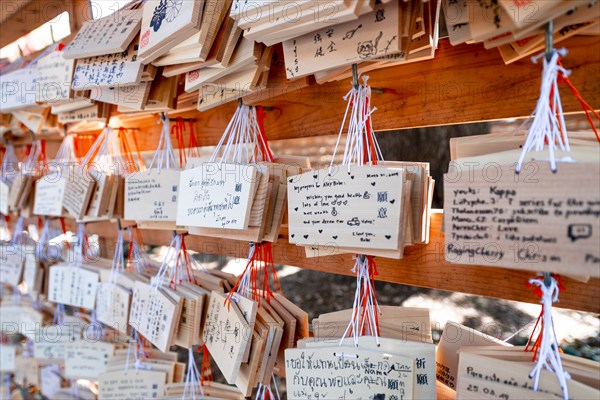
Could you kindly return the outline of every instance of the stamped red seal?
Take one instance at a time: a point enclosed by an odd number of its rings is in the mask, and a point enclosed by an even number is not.
[[[150,30],[151,29],[147,29],[142,36],[140,42],[140,48],[143,48],[147,46],[149,42]]]
[[[192,82],[198,79],[200,75],[197,69],[193,71],[189,72],[188,77],[189,81]]]

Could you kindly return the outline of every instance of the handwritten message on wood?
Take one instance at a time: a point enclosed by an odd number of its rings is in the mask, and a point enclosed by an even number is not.
[[[95,184],[95,181],[90,177],[85,176],[79,169],[75,169],[69,176],[69,180],[65,188],[64,203],[64,207],[70,215],[78,219],[83,218],[89,205]]]
[[[286,74],[289,79],[296,77],[308,75],[324,69],[329,69],[395,53],[401,51],[400,30],[400,3],[395,1],[385,4],[376,4],[374,11],[363,15],[354,21],[327,27],[293,39],[284,41],[283,46],[286,69]]]
[[[13,248],[4,247],[0,250],[2,253],[0,259],[0,282],[8,284],[16,287],[20,283],[23,270],[23,259],[21,254],[13,254],[14,250]]]
[[[64,53],[64,57],[69,59],[74,58],[82,58],[115,53],[119,53],[124,51],[139,31],[141,20],[141,9],[133,10],[120,10],[103,18],[85,21],[83,25],[71,42],[65,48]]]
[[[105,372],[109,358],[113,356],[115,349],[114,343],[96,342],[82,341],[65,344],[65,377],[70,378],[80,378],[97,379],[99,375]]]
[[[36,100],[39,102],[58,102],[70,99],[70,91],[73,74],[74,64],[74,60],[68,60],[63,57],[63,52],[59,51],[53,51],[36,62]]]
[[[33,253],[27,253],[25,256],[25,260],[23,274],[23,283],[26,285],[28,293],[38,292],[41,285],[41,273],[40,267],[36,259],[36,255]]]
[[[152,287],[147,283],[136,281],[133,290],[132,300],[129,318],[129,324],[159,349],[163,352],[168,352],[181,309],[180,306],[172,299],[163,292],[160,288]]]
[[[60,265],[56,265],[50,268],[49,279],[49,288],[48,299],[53,302],[89,309],[93,309],[95,301],[96,293],[99,277],[99,273],[82,268]]]
[[[213,290],[208,307],[205,325],[203,333],[203,339],[220,370],[223,374],[228,383],[234,383],[238,374],[245,352],[249,347],[252,334],[252,328],[234,301],[232,301],[230,307],[225,305],[226,295]],[[254,316],[256,313],[256,308],[254,308]]]
[[[346,247],[398,249],[401,210],[402,188],[405,172],[401,169],[390,169],[378,167],[353,167],[350,172],[337,166],[330,174],[329,169],[311,171],[288,179],[288,196],[289,242],[299,244],[333,244]]]
[[[9,73],[0,75],[0,92],[3,94],[0,97],[0,111],[4,113],[21,108],[36,105],[36,86],[35,81],[36,69],[32,66],[28,66]]]
[[[2,304],[0,307],[0,327],[2,331],[9,332],[19,332],[32,340],[36,340],[36,334],[39,328],[43,324],[44,318],[43,313],[29,306],[18,304]]]
[[[96,316],[97,320],[118,331],[125,331],[127,328],[129,313],[129,307],[131,299],[131,294],[129,290],[119,285],[111,283],[102,283],[98,285],[96,300]]]
[[[325,399],[340,398],[365,399],[388,399],[395,395],[397,399],[412,399],[413,385],[414,361],[410,358],[397,355],[354,347],[334,347],[299,349],[286,349],[285,354],[285,362],[288,397],[296,399],[308,399],[321,398]]]
[[[127,371],[117,371],[104,373],[99,376],[98,381],[99,398],[107,400],[120,400],[124,398],[138,400],[151,399],[159,397],[163,395],[167,372],[155,371],[131,368]]]
[[[204,163],[199,167],[181,172],[179,188],[179,199],[177,213],[177,224],[182,225],[217,228],[240,229],[247,229],[253,197],[258,181],[256,166],[250,165],[226,164],[214,163]]]
[[[500,267],[509,267],[537,271],[549,271],[567,274],[599,277],[600,273],[600,249],[598,245],[600,234],[600,183],[597,178],[597,164],[575,163],[561,163],[557,173],[552,173],[548,163],[533,161],[524,165],[520,174],[516,175],[512,165],[487,164],[477,169],[467,170],[464,165],[452,163],[444,183],[444,217],[446,244],[446,258],[449,262],[464,264],[479,264]],[[581,185],[582,179],[587,185]]]
[[[137,58],[137,52],[138,46],[137,42],[132,42],[128,48],[122,53],[106,54],[82,59],[78,60],[75,69],[72,85],[73,89],[79,90],[88,89],[91,87],[108,87],[118,85],[127,85],[138,84],[141,80],[143,65]]]
[[[53,216],[62,216],[63,200],[65,193],[66,179],[60,179],[56,180],[43,177],[36,181],[36,187],[34,199],[34,214],[38,215]]]
[[[177,217],[177,205],[178,189],[180,178],[180,171],[164,169],[160,171],[156,169],[149,170],[131,174],[125,178],[125,219],[131,220],[152,221],[175,221]]]
[[[0,372],[14,372],[16,368],[16,347],[12,345],[6,344],[0,344]]]

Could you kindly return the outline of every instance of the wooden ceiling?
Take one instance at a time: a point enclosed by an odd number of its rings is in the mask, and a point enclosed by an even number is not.
[[[0,3],[0,48],[5,46],[15,41],[65,11],[70,12],[71,28],[72,31],[80,25],[81,21],[91,18],[89,8],[89,0],[2,0]]]

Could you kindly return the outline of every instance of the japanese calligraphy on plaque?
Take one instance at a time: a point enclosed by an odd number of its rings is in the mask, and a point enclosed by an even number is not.
[[[398,1],[376,4],[374,11],[360,16],[357,20],[327,27],[283,42],[283,46],[286,68],[286,74],[289,79],[307,75],[326,69],[333,68],[400,52],[401,48],[400,33],[400,5]]]

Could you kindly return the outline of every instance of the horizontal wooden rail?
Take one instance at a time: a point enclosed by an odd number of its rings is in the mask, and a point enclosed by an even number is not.
[[[542,67],[533,63],[527,58],[507,66],[503,62],[497,50],[486,50],[479,44],[451,46],[447,40],[441,40],[434,60],[425,61],[372,71],[368,73],[370,86],[386,90],[383,94],[374,93],[372,104],[378,108],[373,117],[374,129],[378,131],[524,117],[531,114],[539,97],[539,86]],[[345,107],[343,97],[350,88],[349,80],[319,85],[305,85],[298,82],[296,91],[294,83],[275,86],[260,104],[272,107],[267,113],[265,127],[269,140],[273,140],[338,134]],[[596,109],[600,109],[600,37],[572,37],[559,44],[570,50],[563,60],[565,67],[572,70],[571,81],[590,105]],[[236,101],[203,112],[189,111],[178,115],[196,120],[196,134],[199,145],[204,146],[217,144],[236,107]],[[138,140],[142,150],[155,150],[161,126],[156,124],[157,117],[135,118],[128,122],[124,115],[118,125],[139,128]],[[581,105],[564,85],[561,90],[564,112],[569,113],[582,111]],[[252,95],[244,100],[252,104]]]
[[[432,223],[429,244],[406,248],[404,260],[377,258],[378,280],[409,285],[533,303],[540,301],[526,285],[528,281],[535,273],[525,271],[477,266],[450,264],[444,259],[444,236],[441,230],[442,213],[432,214]],[[276,263],[343,275],[352,275],[351,270],[354,263],[351,255],[339,255],[314,258],[305,258],[304,248],[289,244],[286,237],[281,237],[274,247],[274,259]],[[600,279],[591,279],[587,284],[564,277],[566,290],[561,293],[557,307],[600,313]],[[248,256],[248,242],[231,240],[191,235],[185,238],[188,249],[202,253],[219,255],[241,259]],[[105,239],[106,256],[111,257],[117,233],[117,222],[88,223],[87,230],[89,234],[95,233]],[[141,230],[145,244],[168,245],[172,237],[172,231]],[[72,220],[69,229],[75,230]]]

